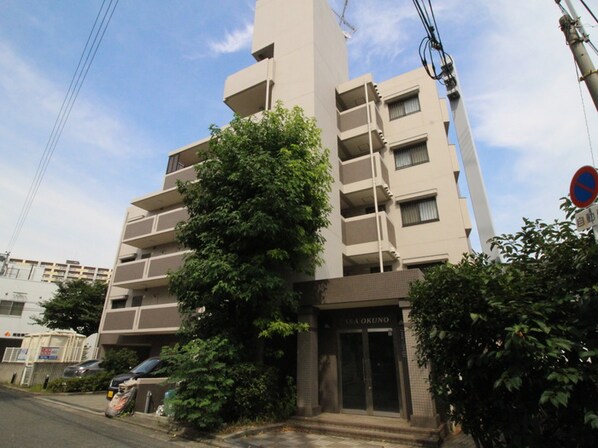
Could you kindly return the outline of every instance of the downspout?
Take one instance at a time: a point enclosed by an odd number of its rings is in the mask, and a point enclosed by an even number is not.
[[[270,82],[272,75],[272,60],[270,57],[268,60],[267,78],[266,83],[266,92],[265,105],[265,109],[266,111],[270,110]]]
[[[380,272],[383,273],[383,263],[382,246],[378,204],[377,198],[376,177],[372,138],[371,133],[372,132],[371,119],[367,81],[364,81],[367,119],[368,137],[371,170],[372,186],[374,202],[375,219],[376,225],[378,247],[379,265]]]

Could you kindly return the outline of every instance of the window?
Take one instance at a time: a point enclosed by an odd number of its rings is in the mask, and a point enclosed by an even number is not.
[[[423,272],[425,273],[431,269],[442,265],[445,264],[445,261],[438,261],[434,262],[422,263],[419,264],[407,265],[407,269],[419,269]]]
[[[21,316],[23,312],[25,302],[18,302],[6,300],[2,300],[0,303],[0,315]]]
[[[121,309],[126,307],[127,299],[116,299],[111,301],[111,309]]]
[[[171,156],[170,155],[168,162],[166,173],[167,174],[177,171],[185,167],[184,166],[183,164],[179,162],[179,158],[180,154],[175,154]]]
[[[436,221],[439,219],[436,203],[436,198],[428,198],[426,199],[413,201],[400,204],[403,227],[429,222]]]
[[[376,267],[370,267],[370,273],[379,273],[380,271],[380,267],[378,266],[374,266]],[[392,265],[383,265],[383,272],[391,272],[392,270]]]
[[[388,104],[389,110],[389,116],[390,120],[394,120],[407,115],[421,111],[420,110],[420,105],[417,93],[413,95]]]
[[[429,162],[429,159],[426,142],[425,141],[410,146],[397,149],[394,151],[395,161],[395,166],[396,170],[408,167]]]
[[[140,296],[133,296],[132,299],[132,306],[134,307],[138,307],[142,305],[143,301],[143,295],[138,295]]]

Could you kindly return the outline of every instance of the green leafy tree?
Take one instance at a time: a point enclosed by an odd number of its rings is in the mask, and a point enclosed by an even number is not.
[[[222,411],[231,393],[233,382],[230,373],[230,366],[236,358],[236,350],[227,340],[219,337],[204,339],[196,339],[182,345],[177,344],[173,347],[164,347],[161,352],[161,359],[165,361],[165,372],[169,377],[169,381],[176,384],[176,393],[168,399],[166,405],[172,409],[174,419],[180,422],[191,424],[200,429],[213,431],[223,424],[223,418]]]
[[[137,365],[140,362],[139,357],[135,351],[127,348],[113,348],[108,350],[107,350],[102,361],[101,367],[112,376],[127,372]]]
[[[328,225],[330,180],[328,152],[321,147],[320,132],[314,119],[306,118],[300,108],[286,110],[279,103],[274,110],[264,112],[259,119],[235,117],[227,128],[212,127],[209,150],[201,156],[203,161],[196,166],[197,182],[180,184],[179,188],[189,212],[189,219],[178,227],[178,241],[191,250],[180,270],[171,275],[170,288],[177,296],[180,308],[185,318],[183,328],[188,338],[222,336],[239,348],[244,358],[262,362],[265,354],[264,339],[291,335],[303,327],[296,323],[294,313],[299,299],[288,277],[294,273],[314,273],[324,241],[319,231]]]
[[[102,282],[89,282],[77,279],[60,283],[57,290],[51,299],[39,303],[43,310],[41,316],[31,318],[36,323],[52,329],[71,329],[80,334],[87,336],[97,332],[100,321],[107,289],[107,284]]]
[[[412,285],[410,294],[413,304],[411,316],[419,344],[420,363],[431,366],[430,387],[434,396],[450,406],[450,417],[472,435],[478,446],[491,447],[591,447],[598,441],[598,254],[598,248],[591,233],[576,233],[572,218],[574,210],[566,200],[562,205],[570,220],[550,223],[526,220],[520,232],[495,238],[493,242],[504,258],[505,264],[492,263],[483,255],[466,256],[460,264],[443,266],[427,272],[424,279]]]

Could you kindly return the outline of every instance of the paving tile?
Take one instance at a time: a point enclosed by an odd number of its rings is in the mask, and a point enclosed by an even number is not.
[[[323,448],[407,448],[403,445],[390,443],[376,442],[371,442],[355,439],[298,432],[290,432],[278,432],[256,435],[239,440],[239,446],[247,448]]]

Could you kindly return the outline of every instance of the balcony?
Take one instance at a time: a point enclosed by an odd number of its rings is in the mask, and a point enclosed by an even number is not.
[[[457,156],[456,148],[454,144],[450,144],[449,147],[449,154],[451,162],[451,165],[453,169],[453,173],[455,178],[456,183],[458,181],[460,173],[460,167]]]
[[[395,230],[393,225],[385,212],[378,212],[378,221],[375,214],[370,214],[344,219],[342,219],[342,228],[343,242],[345,245],[345,259],[348,264],[375,264],[379,262],[378,249],[378,237],[376,227],[376,220],[379,224],[383,259],[386,262],[394,262],[400,258],[396,249],[396,239]]]
[[[468,209],[467,199],[463,197],[459,198],[461,212],[463,220],[465,231],[468,238],[470,234],[472,229],[472,226]]]
[[[224,102],[236,113],[242,117],[248,116],[269,108],[270,90],[274,82],[274,59],[267,58],[248,67],[228,77],[225,82],[224,91]]]
[[[381,96],[379,92],[378,87],[372,80],[370,75],[365,75],[346,82],[337,87],[337,97],[339,105],[341,106],[344,111],[366,103],[366,85],[367,87],[367,99],[370,101],[374,101],[377,103],[381,100]]]
[[[136,261],[117,264],[114,273],[114,277],[113,286],[129,289],[143,289],[168,285],[168,272],[176,270],[182,265],[186,251],[171,254],[158,256]]]
[[[341,184],[341,209],[373,204],[374,200],[372,188],[372,169],[370,156],[367,155],[362,157],[339,163],[339,169]],[[378,153],[373,154],[374,168],[374,177],[376,188],[376,193],[378,202],[384,201],[392,199],[393,195],[389,187],[389,179],[388,170]]]
[[[154,193],[135,199],[131,204],[149,212],[153,212],[163,208],[182,203],[182,198],[176,187],[171,188]]]
[[[177,223],[188,219],[188,213],[186,208],[180,208],[175,210],[128,223],[125,228],[123,238],[123,243],[137,248],[143,249],[168,243],[175,241],[175,227]]]
[[[373,101],[365,105],[365,104],[346,111],[337,113],[337,124],[339,132],[339,155],[342,160],[348,159],[364,155],[370,152],[368,133],[368,107],[371,120],[370,132],[372,139],[372,147],[373,151],[377,151],[381,149],[387,144],[383,134],[383,122],[377,107]]]
[[[202,158],[209,150],[210,136],[178,149],[170,153],[166,171],[166,175],[164,179],[163,190],[167,190],[176,186],[176,180],[187,181],[194,181],[197,177],[194,166],[201,162]]]
[[[171,333],[176,332],[180,326],[181,320],[177,303],[165,304],[108,310],[106,311],[101,333],[135,334],[152,333],[150,334]]]

